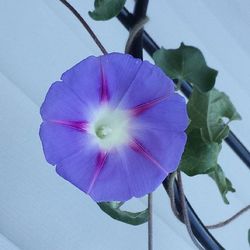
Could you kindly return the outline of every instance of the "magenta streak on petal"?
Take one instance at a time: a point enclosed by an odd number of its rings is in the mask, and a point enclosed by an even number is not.
[[[168,173],[156,159],[148,152],[147,151],[136,139],[133,139],[130,144],[130,147],[135,151],[141,154],[146,158],[149,160],[162,171],[166,174],[168,174]]]
[[[101,75],[101,82],[100,99],[101,103],[107,103],[109,99],[109,93],[107,81],[106,76],[105,76],[101,60],[100,58]]]
[[[131,115],[135,116],[139,115],[149,109],[161,102],[168,98],[168,96],[163,96],[165,97],[160,97],[155,99],[139,105],[131,109],[130,110]]]
[[[50,120],[50,122],[62,125],[68,126],[73,128],[77,130],[84,131],[86,131],[88,126],[88,122],[84,121],[73,121],[57,120]]]
[[[108,155],[108,153],[102,151],[101,150],[97,156],[96,165],[96,167],[95,172],[93,176],[87,192],[88,195],[91,192],[94,185],[104,165]]]

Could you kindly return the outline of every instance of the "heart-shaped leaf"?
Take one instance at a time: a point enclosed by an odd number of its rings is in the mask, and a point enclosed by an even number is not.
[[[222,169],[218,164],[212,173],[211,171],[209,174],[209,175],[216,183],[218,187],[223,199],[226,204],[229,204],[229,202],[226,196],[226,195],[229,191],[231,192],[235,192],[235,190],[232,185],[231,181],[227,178],[226,178],[224,173]]]
[[[218,72],[215,70],[207,66],[205,59],[203,55],[199,49],[192,46],[187,46],[182,43],[178,49],[166,49],[162,48],[158,50],[153,54],[153,58],[156,64],[163,69],[166,74],[173,79],[177,79],[181,81],[187,81],[197,87],[201,91],[205,92],[210,90],[214,87],[216,77]]]
[[[94,5],[95,9],[91,12],[92,11],[89,11],[89,15],[95,20],[107,20],[112,18],[119,14],[119,13],[125,4],[126,0],[95,0]]]
[[[199,88],[194,87],[193,91],[188,103],[188,111],[191,122],[187,131],[188,138],[179,168],[188,175],[192,176],[199,174],[209,174],[215,181],[219,189],[225,203],[229,203],[225,195],[230,191],[233,192],[235,191],[231,183],[224,175],[223,171],[217,162],[218,157],[221,147],[222,139],[228,136],[229,130],[228,123],[233,120],[242,119],[226,94],[215,89],[213,89],[207,92],[202,92],[197,89]],[[229,119],[225,124],[225,118]]]
[[[114,219],[128,224],[135,225],[139,225],[144,223],[148,221],[148,209],[143,210],[145,211],[138,212],[134,212],[136,213],[121,210],[120,208],[123,204],[123,202],[101,202],[96,204],[106,213]]]
[[[229,130],[228,123],[233,120],[242,119],[231,102],[228,96],[224,93],[214,89],[205,93],[200,91],[196,88],[194,88],[190,99],[188,103],[188,111],[191,122],[190,126],[196,128],[201,129],[201,134],[204,140],[208,142],[216,142],[221,143],[222,139],[228,136]],[[223,118],[228,118],[228,122],[224,122]]]
[[[182,156],[181,162],[179,166],[180,170],[186,173],[187,175],[192,176],[200,174],[205,174],[213,170],[217,165],[217,161],[218,155],[221,149],[221,145],[215,142],[204,142],[201,137],[200,129],[193,129],[188,132],[188,137],[184,152]]]

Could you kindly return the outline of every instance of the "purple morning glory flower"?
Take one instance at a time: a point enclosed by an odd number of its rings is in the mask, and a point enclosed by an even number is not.
[[[97,57],[91,56],[77,64],[63,74],[60,81],[54,83],[50,88],[41,109],[41,115],[43,119],[40,130],[40,134],[46,159],[50,164],[55,165],[57,173],[83,191],[88,194],[96,201],[125,201],[133,197],[140,197],[155,190],[168,174],[176,170],[183,152],[186,139],[185,131],[188,121],[185,99],[175,92],[173,82],[156,66],[146,61],[136,59],[129,55],[117,53],[112,53]]]

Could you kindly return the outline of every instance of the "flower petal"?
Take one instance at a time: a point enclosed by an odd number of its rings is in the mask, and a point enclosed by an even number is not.
[[[65,83],[79,98],[81,100],[88,105],[91,110],[96,109],[100,102],[102,90],[102,75],[101,68],[100,57],[91,56],[83,60],[64,73],[61,78]]]
[[[83,102],[66,86],[64,82],[55,82],[50,88],[42,105],[40,112],[43,119],[48,121],[51,120],[68,120],[80,121],[88,119],[90,115],[89,112],[88,106]]]
[[[92,191],[91,195],[93,199],[101,201],[110,201],[114,200],[121,201],[125,201],[133,197],[141,197],[149,193],[154,191],[161,183],[165,178],[168,173],[160,168],[156,163],[151,160],[143,153],[133,147],[128,146],[124,146],[116,150],[119,153],[114,153],[110,159],[110,161],[106,163],[97,181],[95,186]]]
[[[156,162],[168,173],[170,173],[176,170],[179,164],[184,148],[186,141],[186,134],[183,132],[175,132],[164,130],[144,129],[140,129],[142,130],[137,130],[133,132],[135,140],[139,142],[146,151],[151,157]]]
[[[58,174],[84,192],[87,193],[91,184],[96,173],[97,157],[98,159],[99,152],[99,148],[95,146],[97,145],[91,144],[86,144],[84,148],[80,151],[68,157],[62,161],[58,164],[57,165],[56,170]]]
[[[135,78],[142,64],[142,60],[133,58],[131,55],[118,53],[110,53],[112,54],[105,55],[100,57],[101,61],[101,65],[103,73],[104,78],[107,84],[110,98],[109,103],[111,107],[116,107],[129,88],[131,84]]]
[[[64,159],[80,151],[87,147],[85,146],[94,143],[90,135],[84,132],[70,127],[66,125],[61,125],[50,122],[42,122],[40,129],[40,136],[43,146],[44,153],[47,160],[50,164],[54,165],[58,163]]]
[[[183,131],[187,128],[189,119],[188,118],[185,100],[183,97],[175,93],[164,100],[160,102],[141,113],[135,116],[133,120],[135,127],[138,127],[138,129],[143,129],[145,128],[158,130],[177,131]]]
[[[128,169],[128,177],[130,182],[130,186],[131,192],[134,197],[141,197],[145,195],[154,191],[161,183],[168,174],[164,171],[146,156],[138,150],[133,149],[130,147],[126,147],[122,152],[125,160],[125,164]]]
[[[95,182],[90,193],[89,194],[94,200],[98,202],[107,201],[126,201],[132,197],[130,190],[130,182],[127,170],[124,164],[123,160],[117,150],[112,150],[108,155],[106,161]]]
[[[159,98],[164,98],[169,96],[174,93],[174,85],[171,79],[166,76],[162,70],[158,67],[146,61],[143,61],[139,70],[136,75],[136,76],[124,95],[119,104],[118,107],[121,108],[129,109],[141,104],[147,103]]]

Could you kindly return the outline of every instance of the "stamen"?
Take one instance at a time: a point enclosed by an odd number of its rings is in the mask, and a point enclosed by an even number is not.
[[[94,116],[93,120],[90,123],[89,127],[88,132],[94,136],[101,149],[105,150],[109,150],[112,148],[129,142],[129,129],[130,117],[129,113],[122,110],[117,110],[111,109],[105,105],[98,110]]]
[[[104,138],[110,134],[111,134],[113,130],[108,126],[104,126],[106,125],[102,126],[101,126],[96,129],[96,134],[99,138],[103,139]]]

